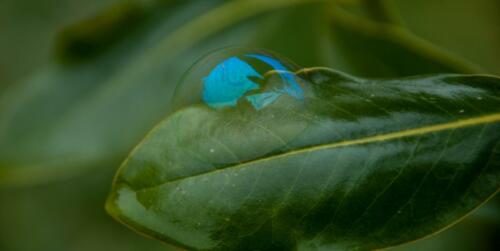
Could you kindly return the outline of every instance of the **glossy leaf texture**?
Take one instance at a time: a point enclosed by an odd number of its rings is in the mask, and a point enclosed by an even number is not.
[[[106,208],[117,220],[146,235],[190,249],[199,250],[367,250],[388,247],[425,237],[455,223],[496,193],[500,185],[500,78],[478,75],[435,75],[388,80],[372,80],[357,78],[325,68],[311,68],[300,71],[296,74],[308,82],[303,106],[288,102],[277,102],[257,112],[249,106],[238,109],[214,110],[205,105],[188,106],[167,117],[137,146],[118,171]]]

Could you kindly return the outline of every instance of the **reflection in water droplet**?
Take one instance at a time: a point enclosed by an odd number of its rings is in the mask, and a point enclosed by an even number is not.
[[[176,131],[176,139],[174,143],[183,147],[190,146],[189,151],[182,152],[178,155],[187,155],[186,159],[195,158],[211,165],[223,165],[243,162],[300,145],[305,137],[301,137],[315,122],[310,107],[318,102],[315,94],[315,86],[306,80],[306,74],[297,74],[299,68],[288,60],[267,51],[241,48],[226,48],[206,55],[196,62],[185,74],[176,88],[173,99],[172,129]],[[197,160],[183,165],[198,169],[200,164]]]
[[[263,78],[260,74],[256,72],[254,68],[247,63],[236,57],[231,57],[216,65],[211,72],[203,80],[203,100],[209,105],[215,108],[227,106],[235,106],[239,98],[249,91],[254,89],[258,89],[259,87],[256,83],[251,80],[250,77],[254,77]]]
[[[202,103],[213,109],[232,108],[242,105],[250,105],[255,110],[260,110],[272,104],[282,97],[290,97],[298,101],[304,100],[304,81],[294,73],[299,68],[283,58],[262,50],[239,48],[226,48],[209,54],[197,61],[184,76],[175,91],[173,108],[177,109],[189,105]]]

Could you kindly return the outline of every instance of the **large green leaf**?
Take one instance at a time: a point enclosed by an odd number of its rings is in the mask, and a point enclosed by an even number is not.
[[[495,198],[491,200],[485,205],[481,207],[462,221],[443,232],[425,239],[391,248],[390,251],[447,251],[451,250],[458,251],[471,251],[475,250],[488,251],[496,251],[498,248],[498,234],[500,230],[500,209],[495,203],[498,198],[498,193]]]
[[[288,55],[302,65],[323,65],[323,54],[318,51],[316,45],[323,36],[324,4],[320,1],[297,0],[261,1],[212,1],[143,1],[116,7],[82,23],[69,28],[62,33],[58,59],[22,84],[14,86],[0,97],[0,183],[16,183],[38,181],[74,173],[89,167],[110,165],[124,158],[133,145],[162,117],[168,112],[172,91],[181,75],[199,56],[213,49],[231,45],[263,47]]]
[[[432,235],[425,239],[391,248],[390,251],[425,251],[429,250],[438,251],[446,251],[450,250],[463,251],[479,250],[488,251],[496,251],[498,248],[498,234],[500,230],[500,194],[498,194],[484,205],[479,208],[460,222],[443,232],[436,235]]]
[[[169,116],[156,127],[131,154],[118,171],[107,205],[108,212],[120,221],[138,231],[159,239],[193,249],[210,250],[313,250],[376,249],[410,241],[433,233],[459,220],[498,191],[500,182],[500,78],[476,75],[439,75],[379,81],[356,78],[328,69],[314,68],[301,71],[297,74],[308,83],[304,102],[284,97],[259,111],[243,104],[233,109],[214,110],[203,104],[193,104]]]

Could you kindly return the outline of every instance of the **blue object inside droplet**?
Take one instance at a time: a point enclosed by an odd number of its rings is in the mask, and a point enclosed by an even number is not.
[[[245,56],[256,58],[268,64],[276,70],[283,80],[286,85],[281,91],[286,93],[293,97],[300,99],[303,99],[304,96],[302,88],[299,85],[295,80],[295,77],[293,73],[277,60],[270,57],[264,55],[252,54],[248,54]]]
[[[237,100],[250,90],[257,89],[260,87],[256,84],[248,78],[253,77],[263,78],[252,66],[236,57],[232,57],[219,64],[212,70],[208,76],[204,78],[203,99],[208,105],[214,108],[218,108],[228,106],[236,106]]]
[[[304,95],[302,89],[295,79],[295,74],[277,60],[269,56],[258,54],[246,54],[240,57],[252,58],[256,59],[268,65],[271,70],[275,70],[279,75],[283,82],[283,86],[255,94],[252,90],[257,90],[262,89],[260,85],[250,78],[264,79],[262,75],[251,65],[237,56],[230,57],[215,66],[203,80],[203,91],[202,98],[204,102],[213,108],[234,107],[238,104],[238,100],[246,95],[245,99],[257,110],[259,110],[269,105],[282,95],[286,94],[297,99],[303,99]],[[249,95],[246,94],[252,91]]]

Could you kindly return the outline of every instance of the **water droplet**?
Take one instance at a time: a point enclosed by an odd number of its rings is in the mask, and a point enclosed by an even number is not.
[[[231,164],[261,157],[273,152],[282,151],[300,139],[299,135],[310,128],[313,122],[310,118],[314,106],[320,105],[327,85],[319,85],[316,79],[308,81],[310,75],[288,60],[271,52],[257,49],[237,48],[227,48],[207,54],[192,65],[175,88],[172,104],[172,116],[178,115],[175,120],[179,128],[178,142],[182,143],[186,140],[192,140],[193,130],[201,132],[196,135],[197,144],[195,152],[214,164],[220,165]]]
[[[462,109],[458,112],[460,113],[464,113],[465,111],[466,110]]]
[[[305,81],[299,77],[295,73],[299,68],[288,60],[271,52],[262,50],[242,48],[226,48],[209,54],[203,57],[194,64],[183,77],[175,91],[173,101],[174,110],[188,105],[203,104],[212,109],[233,109],[241,106],[250,107],[258,111],[267,107],[281,99],[292,99],[296,101],[304,101],[305,94],[304,85]]]

